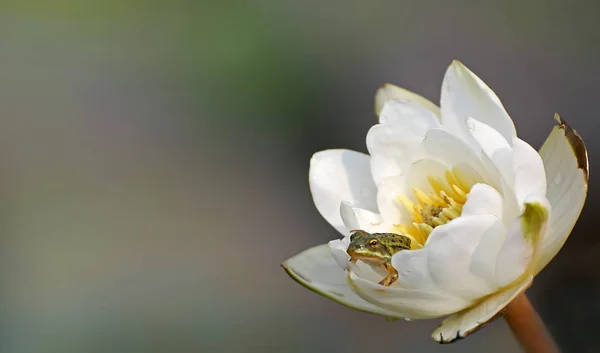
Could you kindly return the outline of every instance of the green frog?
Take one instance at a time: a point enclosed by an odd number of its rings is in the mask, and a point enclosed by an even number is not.
[[[411,239],[403,235],[392,233],[371,233],[361,230],[350,230],[352,234],[350,238],[351,242],[347,250],[351,262],[355,263],[360,260],[372,266],[380,266],[384,268],[388,274],[379,284],[385,286],[389,286],[395,282],[398,278],[398,272],[391,264],[392,255],[402,250],[411,250]]]

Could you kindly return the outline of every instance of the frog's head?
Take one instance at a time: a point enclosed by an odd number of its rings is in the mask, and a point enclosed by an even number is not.
[[[351,242],[347,250],[348,255],[351,257],[351,261],[355,262],[358,260],[374,265],[379,264],[383,264],[391,259],[391,254],[386,245],[376,234],[371,234],[364,232],[356,232],[351,237]]]

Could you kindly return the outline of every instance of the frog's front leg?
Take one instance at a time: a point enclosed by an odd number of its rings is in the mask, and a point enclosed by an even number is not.
[[[396,269],[388,262],[387,262],[382,265],[388,273],[388,275],[381,281],[378,283],[384,286],[389,286],[395,282],[398,278],[398,273]]]

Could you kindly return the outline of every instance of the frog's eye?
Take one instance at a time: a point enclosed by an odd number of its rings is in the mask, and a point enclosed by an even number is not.
[[[369,245],[371,248],[375,248],[379,245],[379,241],[377,239],[373,239],[369,241]]]

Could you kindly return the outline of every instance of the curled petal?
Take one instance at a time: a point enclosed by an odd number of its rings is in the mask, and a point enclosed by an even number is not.
[[[340,150],[327,150],[316,153],[311,160],[309,174],[309,184],[315,205],[322,216],[343,235],[348,235],[340,214],[340,205],[342,201],[349,201],[352,205],[373,211],[377,210],[376,196],[377,190],[371,176],[369,156],[355,151],[339,149]]]
[[[503,198],[497,190],[486,184],[476,184],[471,189],[468,195],[467,201],[463,207],[462,216],[467,217],[473,215],[489,214],[494,216],[499,219],[502,219],[503,213]]]
[[[491,322],[496,318],[502,315],[503,309],[515,298],[526,290],[531,284],[533,278],[528,276],[524,281],[503,290],[485,298],[485,300],[472,307],[456,313],[445,319],[441,325],[433,332],[432,338],[439,343],[450,343],[465,337],[483,327]]]
[[[402,316],[396,313],[374,305],[366,301],[353,292],[348,285],[344,270],[339,266],[331,255],[329,246],[325,244],[308,249],[285,261],[282,266],[291,278],[312,291],[353,309],[394,318],[401,318]]]
[[[535,275],[544,268],[547,264],[558,252],[565,242],[571,232],[583,208],[586,198],[589,172],[587,152],[581,136],[557,115],[556,116],[558,123],[553,129],[540,150],[540,154],[543,161],[547,179],[547,198],[552,206],[552,215],[547,230],[541,240],[539,246],[533,266],[533,271]]]
[[[375,98],[375,112],[378,117],[386,102],[393,100],[404,100],[416,103],[430,111],[437,117],[440,118],[440,108],[429,100],[417,94],[392,84],[386,83],[377,90]]]
[[[441,100],[442,124],[452,132],[468,141],[474,141],[468,131],[466,120],[469,116],[497,130],[510,144],[516,135],[516,131],[513,123],[496,94],[478,77],[461,63],[455,60],[446,71],[442,85]]]

